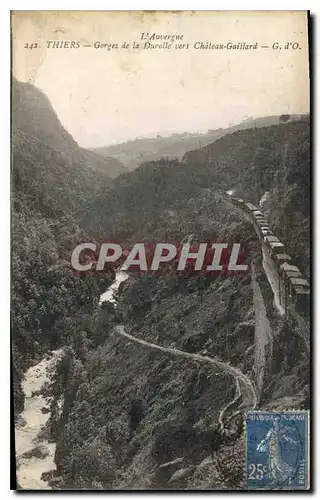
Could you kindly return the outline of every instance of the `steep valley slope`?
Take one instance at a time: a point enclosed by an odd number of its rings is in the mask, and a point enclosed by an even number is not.
[[[12,79],[12,202],[11,223],[12,245],[12,275],[11,312],[13,371],[13,384],[16,412],[22,411],[24,398],[21,388],[21,378],[23,370],[51,348],[64,344],[70,332],[68,323],[95,309],[100,288],[95,278],[76,276],[69,268],[68,262],[70,253],[79,242],[88,240],[88,227],[81,226],[81,214],[87,210],[87,206],[101,191],[105,192],[111,181],[107,174],[108,160],[80,148],[62,126],[45,95],[30,84],[22,83]],[[102,286],[110,282],[105,275]]]
[[[88,355],[76,375],[70,368],[69,379],[74,385],[74,403],[58,440],[57,453],[58,473],[63,479],[59,487],[106,488],[213,488],[242,487],[243,469],[242,439],[235,433],[232,443],[222,443],[215,464],[207,460],[215,436],[219,412],[234,398],[236,391],[235,381],[220,370],[169,356],[129,342],[115,334],[114,325],[123,323],[128,333],[151,343],[192,353],[204,353],[231,363],[253,378],[253,349],[255,322],[250,272],[242,277],[226,277],[180,276],[169,268],[164,276],[131,276],[121,287],[116,311],[109,304],[102,307],[112,320],[98,349]],[[277,175],[283,174],[281,203],[271,207],[275,216],[274,230],[278,232],[281,226],[276,223],[283,215],[283,211],[292,211],[292,192],[296,200],[302,192],[305,197],[308,181],[308,121],[242,132],[215,142],[213,146],[215,163],[197,161],[197,150],[181,163],[176,160],[164,160],[144,164],[134,172],[116,178],[113,189],[94,208],[96,214],[103,204],[109,216],[102,224],[124,242],[179,240],[191,235],[193,241],[238,241],[245,247],[250,260],[254,258],[258,266],[257,278],[263,291],[272,328],[274,346],[261,402],[261,408],[308,407],[309,359],[292,323],[278,316],[273,304],[273,296],[261,267],[261,252],[253,228],[237,211],[228,209],[216,199],[215,190],[237,187],[242,195],[255,202],[268,189],[273,197],[279,192]],[[300,200],[295,209],[297,227],[289,222],[287,228],[287,243],[295,260],[302,268],[308,257],[308,232],[301,231],[309,221],[307,210]],[[246,170],[253,151],[260,148],[261,156],[251,169],[270,172],[268,183],[261,174],[251,177],[247,186]],[[292,150],[286,162],[282,160],[284,133]],[[296,231],[300,234],[304,260],[296,249]],[[102,464],[94,458],[101,449]],[[301,169],[302,175],[294,175],[297,169]],[[111,455],[115,460],[109,469]],[[174,479],[175,472],[180,479]]]

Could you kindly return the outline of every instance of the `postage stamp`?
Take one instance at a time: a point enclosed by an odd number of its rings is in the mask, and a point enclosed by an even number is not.
[[[305,411],[289,411],[273,412],[253,411],[246,414],[245,425],[246,465],[246,479],[248,489],[302,490],[309,489],[309,413]]]

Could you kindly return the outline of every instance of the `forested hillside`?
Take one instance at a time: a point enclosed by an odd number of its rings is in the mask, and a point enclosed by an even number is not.
[[[28,84],[22,84],[13,79],[12,156],[12,295],[11,301],[13,352],[13,376],[16,410],[21,411],[23,400],[20,384],[23,369],[49,349],[70,342],[71,332],[81,317],[81,326],[87,315],[95,311],[100,289],[98,281],[89,277],[77,277],[69,268],[69,254],[80,241],[87,241],[90,233],[90,227],[78,226],[79,216],[99,193],[105,190],[110,180],[106,173],[101,173],[101,164],[108,166],[109,162],[91,152],[81,149],[61,125],[48,100],[39,90]]]
[[[61,161],[65,169],[74,169],[74,177],[84,167],[93,171],[98,171],[111,178],[127,170],[117,159],[99,155],[90,150],[79,147],[77,143],[63,127],[60,122],[47,97],[38,89],[31,84],[19,82],[13,77],[12,84],[12,119],[13,137],[15,141],[22,140],[26,137],[33,142],[33,151],[41,142],[41,146],[54,151],[59,155],[57,159],[54,155],[51,159],[52,162]]]
[[[187,153],[183,159],[162,159],[144,163],[134,171],[121,174],[111,182],[98,156],[80,149],[62,126],[44,95],[29,85],[14,82],[12,189],[12,325],[15,408],[18,414],[23,408],[21,377],[25,368],[59,345],[64,347],[64,356],[54,371],[51,383],[45,389],[45,396],[49,399],[51,416],[45,432],[56,444],[55,488],[64,489],[222,488],[241,487],[242,423],[238,421],[238,431],[232,443],[231,472],[227,478],[216,465],[202,463],[216,445],[222,463],[228,454],[228,442],[220,442],[217,430],[219,412],[236,396],[235,379],[222,370],[202,365],[192,360],[178,359],[131,343],[115,334],[114,327],[122,323],[132,335],[163,346],[174,347],[189,353],[201,353],[214,356],[252,376],[255,319],[250,272],[241,276],[215,277],[177,274],[169,267],[162,276],[131,276],[120,288],[116,307],[110,303],[98,306],[99,295],[112,281],[111,274],[77,276],[69,267],[70,251],[81,242],[116,240],[122,242],[181,240],[187,237],[196,242],[240,242],[245,249],[248,263],[254,258],[259,265],[260,249],[253,227],[237,212],[217,200],[214,191],[231,189],[248,200],[257,203],[266,190],[270,193],[270,223],[278,237],[284,237],[294,261],[308,272],[309,186],[309,119],[269,127],[244,130],[223,137],[204,148]],[[298,337],[292,334],[295,326],[275,313],[267,280],[257,265],[257,279],[265,293],[275,338],[273,354],[262,400],[263,408],[300,408],[308,407],[308,361]],[[175,471],[181,474],[169,484]]]
[[[216,467],[202,468],[201,461],[209,454],[219,411],[235,394],[234,382],[223,373],[147,350],[127,342],[113,333],[113,324],[124,323],[128,332],[150,342],[187,351],[215,356],[236,366],[246,373],[252,373],[252,347],[255,324],[250,274],[240,277],[185,277],[170,271],[162,277],[133,276],[122,285],[116,312],[109,305],[106,310],[111,323],[104,331],[105,339],[97,349],[89,352],[76,370],[71,365],[66,379],[74,388],[74,402],[60,428],[56,456],[58,467],[57,475],[62,477],[60,488],[159,488],[228,487],[241,473],[241,440],[237,443],[228,480]],[[193,241],[236,241],[245,246],[249,261],[254,257],[259,262],[259,246],[252,228],[238,213],[218,202],[214,195],[215,190],[235,189],[247,199],[257,203],[267,189],[275,201],[282,191],[281,201],[271,205],[271,224],[280,235],[282,217],[291,212],[294,218],[287,219],[286,236],[293,260],[307,271],[309,214],[304,202],[308,197],[309,159],[309,124],[306,120],[279,126],[239,132],[221,139],[205,149],[187,154],[183,161],[164,159],[142,165],[133,172],[119,176],[115,181],[112,189],[92,206],[92,212],[110,235],[123,241],[153,241],[180,240],[189,235]],[[262,403],[263,407],[281,408],[284,403],[294,407],[308,407],[308,358],[291,322],[278,318],[272,306],[272,295],[263,272],[258,270],[257,277],[266,297],[269,313],[273,319],[274,351]],[[176,469],[188,478],[167,483]],[[226,450],[221,446],[221,460],[226,457]],[[291,196],[295,199],[294,211]]]
[[[303,120],[274,126],[240,131],[226,136],[203,148],[188,152],[181,163],[178,159],[166,159],[142,164],[138,169],[131,173],[121,175],[115,180],[114,188],[100,198],[92,205],[93,212],[101,214],[103,225],[112,235],[126,238],[181,237],[188,232],[192,233],[196,228],[197,220],[202,218],[202,229],[218,222],[207,216],[208,207],[203,207],[199,214],[192,213],[193,198],[201,196],[201,190],[234,190],[235,195],[257,204],[267,190],[270,194],[270,222],[275,232],[288,248],[289,253],[293,255],[301,268],[309,276],[309,256],[310,170],[309,146],[310,142],[309,120],[306,116]]]
[[[257,204],[266,191],[270,194],[269,204],[270,208],[269,220],[276,234],[285,244],[290,255],[294,255],[299,265],[308,277],[310,273],[310,244],[309,240],[310,228],[310,125],[309,118],[306,117],[300,121],[269,127],[238,132],[217,141],[213,144],[202,149],[187,153],[184,158],[187,169],[201,171],[203,176],[208,178],[211,185],[227,190],[233,189],[235,195]]]

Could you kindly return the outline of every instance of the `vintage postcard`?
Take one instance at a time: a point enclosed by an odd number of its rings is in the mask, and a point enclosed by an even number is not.
[[[310,226],[311,194],[310,187],[309,40],[310,20],[307,11],[12,11],[11,16],[12,52],[12,156],[11,191],[12,284],[12,383],[15,448],[12,488],[22,490],[301,490],[310,490],[310,410],[311,388],[310,337]]]

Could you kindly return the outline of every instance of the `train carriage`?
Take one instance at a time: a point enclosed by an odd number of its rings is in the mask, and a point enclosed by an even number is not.
[[[259,210],[258,211],[257,207],[254,207],[253,213],[254,217],[264,217],[263,213]]]
[[[290,277],[288,278],[289,282],[289,292],[291,292],[291,289],[295,287],[298,287],[309,288],[309,284],[307,280],[303,278],[299,277]]]
[[[257,207],[254,205],[250,203],[245,203],[245,205],[250,211],[255,212],[253,211],[258,211],[258,207]]]
[[[299,278],[290,278],[293,282],[289,293],[289,297],[295,308],[297,312],[303,315],[309,315],[310,299],[310,288],[309,284],[306,280]]]
[[[297,267],[296,269],[296,266],[291,266],[287,263],[290,262],[292,260],[290,256],[284,253],[279,253],[281,254],[277,254],[274,256],[274,260],[277,268],[280,272],[280,276],[284,275],[284,270],[286,269],[286,265],[290,267],[294,268],[299,271]]]
[[[268,235],[271,235],[272,233],[271,229],[267,227],[263,226],[259,228],[259,232],[260,232],[262,238],[263,238]]]
[[[265,236],[263,241],[267,248],[269,248],[270,243],[275,242],[280,243],[280,240],[273,234]]]
[[[284,254],[285,250],[284,246],[276,236],[272,235],[269,235],[264,237],[264,242],[266,247],[269,254],[274,257],[277,254]]]
[[[272,232],[270,227],[268,223],[264,221],[257,221],[257,223],[260,229],[263,230],[270,230],[268,231]]]
[[[298,267],[288,263],[289,262],[285,262],[281,264],[280,268],[281,272],[290,271],[299,271],[299,269]],[[291,261],[291,256],[290,259]]]
[[[302,278],[302,275],[298,268],[296,269],[298,270],[287,270],[283,273],[284,279],[288,279],[289,282],[291,278]],[[296,266],[291,266],[294,267]]]
[[[271,242],[270,245],[271,254],[274,258],[276,256],[274,255],[280,254],[285,252],[285,248],[283,244],[280,242]]]
[[[290,294],[294,286],[301,286],[301,283],[295,283],[291,280],[300,279],[302,279],[302,276],[299,270],[296,266],[289,266],[284,269],[280,269],[280,279],[282,280]],[[304,285],[302,286],[306,286],[307,282],[302,284]]]
[[[232,204],[239,208],[242,208],[243,204],[243,200],[239,199],[241,198],[232,197],[229,196],[230,199],[231,197],[231,202],[234,203]]]
[[[268,226],[268,222],[266,218],[262,217],[257,218],[253,219],[256,220],[257,224],[265,226]]]
[[[255,219],[254,219],[258,225],[263,226],[268,226],[268,221],[264,218],[257,218]]]
[[[270,227],[268,225],[267,221],[263,220],[257,220],[253,219],[253,223],[255,230],[260,236],[262,239],[265,235],[269,234],[272,234]],[[263,229],[268,232],[266,232],[263,236],[262,230]]]

